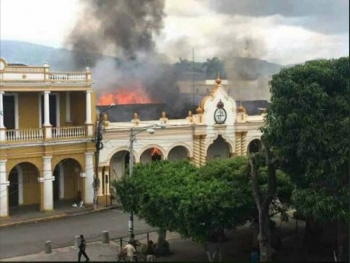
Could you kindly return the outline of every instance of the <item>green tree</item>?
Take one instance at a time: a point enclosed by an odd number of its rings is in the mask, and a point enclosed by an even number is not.
[[[292,196],[292,200],[298,212],[308,218],[319,222],[326,221],[334,223],[337,227],[338,249],[335,254],[338,261],[342,259],[345,229],[349,222],[349,143],[350,133],[349,118],[350,114],[349,103],[349,57],[331,60],[318,60],[306,62],[305,64],[283,69],[279,74],[274,75],[271,81],[271,101],[266,120],[266,125],[263,130],[266,139],[281,160],[283,169],[290,176],[297,187]]]
[[[183,237],[190,238],[197,242],[203,244],[214,230],[235,227],[244,224],[250,220],[255,208],[248,177],[246,176],[247,166],[247,159],[243,157],[238,157],[233,159],[211,162],[199,169],[186,161],[162,161],[139,165],[135,166],[133,177],[125,176],[119,181],[114,181],[113,185],[125,211],[129,212],[133,211],[138,217],[144,219],[150,226],[159,227],[163,236],[167,229],[180,233]]]

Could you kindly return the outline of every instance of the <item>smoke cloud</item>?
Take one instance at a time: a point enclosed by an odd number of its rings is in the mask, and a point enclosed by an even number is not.
[[[153,35],[158,34],[163,27],[163,19],[165,15],[163,11],[164,7],[164,0],[145,0],[141,1],[129,0],[81,0],[80,4],[83,8],[82,16],[78,19],[77,23],[66,41],[66,46],[78,52],[86,52],[96,54],[106,54],[106,52],[117,55],[125,60],[132,60],[136,58],[138,52],[154,52],[155,44],[153,40]],[[77,52],[76,62],[81,63],[80,53]],[[94,60],[89,62],[92,63],[97,62]]]
[[[93,68],[93,77],[97,86],[97,97],[103,93],[117,93],[122,89],[132,91],[136,90],[136,85],[140,84],[142,88],[154,102],[165,104],[169,116],[177,117],[188,110],[188,104],[184,103],[180,95],[179,89],[176,85],[178,74],[167,62],[167,58],[157,53],[154,37],[160,33],[163,27],[164,16],[164,0],[81,0],[83,10],[82,15],[67,39],[66,43],[75,53],[75,62],[77,66],[85,66],[88,62]],[[103,57],[97,54],[111,54],[110,58]],[[139,116],[143,119],[148,116]]]

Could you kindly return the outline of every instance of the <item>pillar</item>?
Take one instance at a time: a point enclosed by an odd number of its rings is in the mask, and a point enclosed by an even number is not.
[[[84,198],[85,204],[93,204],[94,188],[93,190],[94,172],[94,166],[93,161],[94,153],[92,152],[88,152],[90,153],[85,153],[85,194]]]
[[[86,91],[86,119],[85,123],[86,127],[86,135],[88,136],[92,136],[94,131],[93,130],[92,118],[91,109],[91,95],[92,91],[91,90],[87,90],[89,91]]]
[[[200,140],[200,165],[202,166],[206,164],[206,137],[205,135],[201,135]]]
[[[242,132],[241,147],[241,149],[242,155],[246,155],[247,151],[247,132]]]
[[[193,138],[193,160],[194,164],[198,167],[200,166],[200,135],[194,135]]]
[[[45,211],[52,211],[53,209],[53,182],[55,179],[53,175],[52,174],[51,162],[52,156],[43,156],[43,177],[38,180],[43,183],[43,190],[42,203],[43,201],[42,210]]]
[[[49,139],[52,138],[52,133],[50,121],[50,114],[49,99],[50,91],[44,91],[44,122],[43,126],[44,130],[44,137],[45,139]]]
[[[235,151],[236,155],[239,155],[243,154],[241,152],[241,134],[240,132],[236,132],[235,135]]]
[[[71,125],[72,121],[71,120],[71,107],[70,92],[66,92],[66,122],[65,120],[66,124],[67,125]]]
[[[3,100],[3,96],[4,92],[2,91],[0,91],[0,141],[5,141],[6,139],[6,129],[4,125],[4,115]]]
[[[7,180],[6,165],[7,160],[0,160],[0,217],[7,217],[9,216],[8,211],[8,191],[9,181]]]
[[[44,122],[43,126],[51,126],[50,121],[50,114],[49,99],[50,91],[44,91]]]

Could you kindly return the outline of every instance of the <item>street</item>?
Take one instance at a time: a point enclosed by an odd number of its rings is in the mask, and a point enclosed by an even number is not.
[[[77,216],[69,217],[61,219],[33,224],[22,225],[0,229],[0,259],[36,253],[44,251],[45,247],[45,242],[49,240],[54,244],[64,244],[73,240],[76,235],[84,234],[88,242],[92,238],[101,234],[103,230],[108,230],[110,238],[114,238],[128,235],[128,215],[119,210],[114,209]],[[153,230],[153,228],[145,224],[145,222],[137,220],[137,217],[134,217],[134,230],[135,234]],[[96,238],[92,241],[98,241]]]

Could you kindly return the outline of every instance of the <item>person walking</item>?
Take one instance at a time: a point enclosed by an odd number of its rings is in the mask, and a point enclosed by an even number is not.
[[[127,259],[129,262],[133,262],[134,260],[134,254],[136,251],[136,250],[131,241],[129,241],[127,245],[124,248],[125,254],[126,252]]]
[[[79,251],[78,256],[78,262],[82,261],[81,260],[81,259],[82,254],[85,258],[87,262],[88,261],[90,260],[85,251],[86,247],[86,240],[84,239],[84,235],[81,234],[80,237]]]
[[[146,260],[147,262],[151,262],[155,261],[155,250],[154,245],[152,240],[151,239],[148,243],[147,250],[147,255]]]

